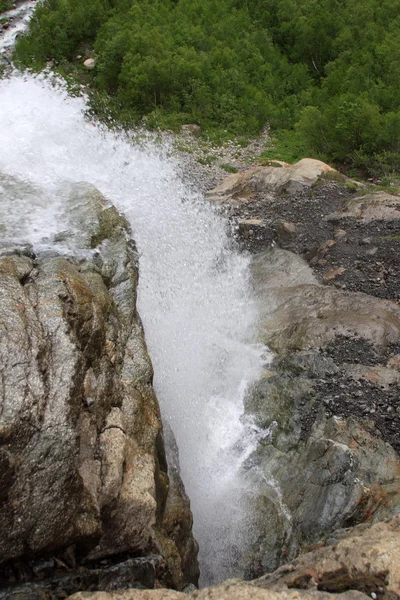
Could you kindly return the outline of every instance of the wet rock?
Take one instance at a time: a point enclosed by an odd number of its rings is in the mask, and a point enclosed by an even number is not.
[[[169,491],[166,502],[163,520],[163,526],[166,537],[175,552],[175,567],[176,571],[175,580],[180,581],[180,589],[184,586],[185,582],[190,582],[189,587],[198,581],[199,569],[197,561],[192,559],[198,554],[198,546],[192,535],[193,517],[190,508],[190,501],[187,495],[180,475],[179,460],[179,453],[174,434],[167,422],[164,428],[164,435],[168,467],[169,485]]]
[[[285,250],[272,249],[254,257],[252,269],[262,315],[262,325],[260,329],[260,338],[275,351],[279,353],[291,350],[303,350],[309,348],[320,348],[332,341],[338,334],[354,335],[370,341],[379,346],[398,342],[400,333],[400,308],[395,302],[382,300],[363,294],[346,292],[318,284],[311,270],[301,258]]]
[[[52,559],[33,565],[30,571],[31,580],[27,583],[12,583],[0,587],[0,600],[7,600],[11,598],[27,600],[54,600],[64,599],[67,595],[79,590],[90,590],[99,589],[103,592],[133,588],[141,589],[148,588],[152,589],[156,584],[158,578],[162,577],[162,573],[165,568],[165,562],[160,555],[149,555],[148,557],[128,559],[118,562],[113,562],[102,561],[106,564],[87,566],[80,565],[79,569],[74,570],[71,566],[59,559]]]
[[[197,580],[196,545],[191,534],[191,516],[187,498],[177,474],[169,482],[159,407],[152,385],[152,369],[136,307],[138,257],[126,220],[91,186],[83,184],[73,187],[65,204],[66,219],[69,223],[69,254],[32,256],[6,250],[0,257],[0,285],[2,301],[0,308],[0,365],[3,383],[0,401],[0,462],[1,466],[0,523],[0,576],[2,583],[31,580],[32,565],[49,556],[73,571],[85,562],[87,567],[114,556],[139,557],[160,554],[164,565],[156,574],[164,584],[180,587]],[[174,517],[175,527],[182,526],[182,539],[174,541],[170,526],[164,523],[169,493],[182,508]]]
[[[229,580],[221,585],[201,590],[193,594],[187,595],[167,590],[158,590],[143,592],[136,590],[128,590],[122,593],[120,592],[105,594],[98,593],[92,594],[78,594],[73,596],[73,600],[183,600],[187,599],[200,600],[303,600],[311,599],[320,600],[365,600],[369,597],[359,592],[348,592],[341,594],[330,594],[326,592],[317,592],[298,590],[278,590],[280,591],[256,588],[250,584],[239,580]]]
[[[398,516],[389,523],[380,523],[370,527],[361,526],[351,530],[338,531],[338,538],[334,544],[304,554],[294,561],[281,567],[273,573],[247,583],[239,579],[229,580],[213,587],[195,591],[187,595],[167,590],[140,591],[131,589],[123,592],[105,593],[82,593],[74,595],[70,600],[182,600],[186,598],[194,600],[365,600],[369,598],[387,600],[399,598],[400,589],[400,564],[399,545],[400,537],[399,520]]]
[[[385,367],[345,363],[344,340],[352,339],[349,356],[356,354],[362,363],[373,351],[377,359],[391,345],[395,349],[400,341],[400,312],[397,304],[361,294],[348,293],[318,284],[308,264],[293,253],[275,248],[252,258],[253,285],[258,298],[261,315],[259,338],[277,353],[265,374],[249,393],[245,401],[245,409],[260,430],[271,431],[270,435],[262,440],[248,464],[248,478],[255,477],[253,489],[260,485],[260,472],[263,483],[259,489],[259,503],[254,503],[254,514],[259,514],[259,520],[254,519],[254,530],[263,532],[255,540],[248,559],[252,566],[250,573],[254,576],[274,569],[286,559],[330,536],[337,528],[371,519],[381,519],[391,516],[400,506],[400,461],[394,449],[383,439],[373,423],[363,420],[364,410],[360,404],[365,396],[362,386],[367,384],[379,394],[396,395],[397,372]],[[385,401],[379,411],[372,407],[374,420],[381,427],[391,405]],[[384,434],[398,444],[388,427]],[[337,355],[324,350],[337,347]],[[350,417],[355,413],[359,419]]]
[[[400,352],[399,271],[397,267],[399,222],[398,197],[380,193],[354,196],[355,184],[333,171],[322,173],[309,187],[305,185],[290,193],[283,187],[263,183],[261,174],[254,170],[227,179],[210,194],[212,201],[220,202],[233,219],[261,217],[275,232],[280,222],[295,222],[298,233],[287,247],[298,255],[270,247],[271,239],[240,238],[241,246],[253,253],[252,271],[254,288],[259,297],[260,319],[259,340],[269,346],[277,355],[246,399],[246,411],[256,419],[256,426],[271,435],[261,438],[258,449],[248,460],[248,476],[256,488],[261,479],[267,483],[254,505],[260,520],[255,520],[255,543],[248,560],[252,566],[248,573],[254,576],[266,570],[327,537],[338,538],[334,528],[390,517],[400,506],[399,460],[400,444],[400,398],[395,356]],[[379,467],[390,463],[394,469],[383,474]],[[269,542],[275,537],[280,553]],[[268,518],[267,497],[273,505]],[[308,259],[307,265],[299,255]]]
[[[272,573],[254,582],[255,586],[279,590],[287,588],[292,589],[327,591],[333,594],[353,590],[357,590],[368,597],[397,598],[400,592],[400,521],[398,513],[390,522],[376,524],[372,526],[361,525],[351,530],[339,532],[340,538],[336,544],[304,554],[294,561]]]
[[[143,591],[132,589],[108,593],[103,592],[87,593],[77,593],[70,597],[73,600],[184,600],[191,597],[186,594],[167,589],[163,589]]]

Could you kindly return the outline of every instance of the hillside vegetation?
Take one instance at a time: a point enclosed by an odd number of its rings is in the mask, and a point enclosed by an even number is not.
[[[18,63],[38,69],[53,58],[67,73],[77,66],[76,55],[91,51],[97,59],[95,70],[90,75],[92,88],[98,91],[97,108],[103,105],[102,99],[111,97],[109,104],[120,121],[126,123],[146,117],[150,126],[175,127],[186,122],[196,122],[210,135],[253,136],[268,122],[283,144],[292,146],[298,155],[310,155],[351,168],[361,168],[366,174],[389,175],[397,170],[400,157],[400,0],[248,0],[50,0],[45,0],[36,9],[28,34],[19,40],[16,51]]]
[[[0,13],[4,12],[12,8],[13,4],[12,4],[11,0],[0,0]]]

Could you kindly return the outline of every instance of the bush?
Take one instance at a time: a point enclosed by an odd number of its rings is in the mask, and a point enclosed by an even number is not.
[[[4,12],[11,9],[13,5],[12,4],[11,0],[0,0],[0,13]]]
[[[305,154],[378,173],[398,169],[400,148],[400,113],[398,107],[398,91],[400,84],[400,0],[285,0],[122,0],[43,0],[36,8],[28,33],[17,42],[16,58],[20,63],[38,69],[48,60],[73,61],[79,49],[91,47],[98,58],[91,83],[103,99],[105,93],[112,97],[113,115],[126,123],[146,117],[149,124],[176,127],[185,122],[195,122],[216,139],[235,134],[246,137],[256,134],[267,122],[277,131],[277,151],[282,156],[300,157]]]

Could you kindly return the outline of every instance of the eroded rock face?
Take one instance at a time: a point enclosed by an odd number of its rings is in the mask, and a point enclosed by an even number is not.
[[[229,580],[217,586],[193,592],[187,595],[167,590],[142,591],[134,590],[110,593],[77,593],[70,600],[182,600],[186,597],[190,600],[364,600],[371,597],[386,600],[396,600],[400,594],[400,521],[398,515],[388,523],[379,523],[371,527],[363,525],[350,530],[342,530],[336,539],[331,541],[330,545],[302,555],[290,563],[283,566],[271,574],[250,582],[239,580]]]
[[[210,588],[203,590],[197,594],[192,594],[188,595],[166,589],[146,591],[129,590],[111,593],[101,593],[103,592],[77,594],[73,596],[73,600],[183,600],[187,599],[198,600],[308,600],[314,599],[319,600],[365,600],[369,597],[359,592],[347,592],[343,594],[333,594],[321,592],[288,589],[279,591],[263,589],[256,589],[251,584],[247,584],[242,581],[228,580],[226,583]]]
[[[274,359],[246,399],[246,409],[262,432],[269,431],[248,463],[248,478],[254,477],[254,490],[261,479],[264,483],[257,497],[252,499],[253,528],[257,533],[247,575],[253,577],[274,569],[285,560],[329,537],[335,529],[361,522],[388,518],[400,509],[400,394],[398,357],[400,345],[400,314],[398,300],[398,269],[394,266],[398,243],[399,198],[370,190],[361,195],[363,186],[306,159],[294,166],[256,167],[227,178],[209,194],[210,200],[221,204],[224,212],[236,223],[239,244],[253,253],[253,281],[260,308],[259,339],[275,353]],[[264,226],[245,236],[240,226],[242,220],[263,222]],[[296,169],[304,163],[312,168],[303,179]]]
[[[272,434],[262,442],[249,464],[249,478],[254,473],[264,481],[253,508],[255,530],[260,533],[255,541],[249,576],[256,576],[273,570],[287,558],[329,536],[336,529],[367,520],[386,518],[400,509],[400,460],[394,449],[387,443],[388,437],[397,448],[396,432],[391,430],[392,413],[388,412],[387,430],[379,430],[373,421],[375,393],[385,393],[391,400],[387,405],[394,412],[398,398],[398,379],[390,368],[369,366],[367,355],[356,351],[357,343],[375,349],[377,355],[400,342],[400,312],[397,304],[362,294],[351,293],[318,284],[308,264],[300,257],[290,252],[275,248],[253,257],[253,284],[260,306],[260,339],[276,352],[275,357],[262,378],[248,395],[245,410],[253,416],[260,430],[272,427]],[[340,347],[344,340],[351,340],[351,353],[341,355]],[[337,353],[327,351],[336,345]],[[344,413],[348,418],[334,416]]]
[[[0,404],[0,554],[1,582],[48,579],[70,573],[82,565],[82,572],[116,561],[116,554],[123,559],[148,556],[153,585],[158,581],[179,588],[197,580],[196,544],[191,534],[191,512],[181,482],[168,479],[159,407],[152,386],[152,370],[136,305],[138,274],[136,248],[130,239],[128,224],[93,187],[83,184],[72,189],[65,209],[69,226],[67,232],[59,236],[53,250],[37,252],[32,247],[4,247],[0,259],[0,362],[2,385]],[[184,540],[171,536],[171,515],[165,509],[173,500],[180,503],[181,511],[174,515],[176,528],[183,522]],[[131,568],[131,582],[140,583],[140,569]],[[35,563],[43,558],[49,561],[44,571]],[[65,251],[66,240],[71,251]]]
[[[331,538],[326,546],[302,555],[290,563],[280,568],[276,572],[254,581],[255,586],[270,589],[282,590],[289,589],[315,590],[333,593],[350,590],[357,590],[368,597],[391,598],[398,598],[400,593],[400,515],[398,514],[388,522],[380,522],[371,527],[365,524],[350,529],[337,532],[337,537]]]
[[[274,351],[301,350],[324,347],[339,335],[345,335],[361,337],[378,347],[397,343],[400,338],[400,309],[397,303],[383,300],[361,293],[350,293],[333,287],[320,285],[305,260],[290,252],[278,249],[272,249],[254,256],[253,271],[256,293],[259,298],[261,317],[261,337]]]

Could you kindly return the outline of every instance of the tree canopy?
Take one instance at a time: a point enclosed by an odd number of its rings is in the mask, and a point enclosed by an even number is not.
[[[146,117],[149,123],[171,126],[196,121],[205,131],[224,131],[238,135],[254,135],[268,122],[278,133],[291,131],[309,155],[350,166],[362,167],[373,173],[396,170],[400,149],[400,109],[398,97],[400,78],[400,0],[230,0],[64,0],[45,0],[37,6],[27,35],[19,40],[16,53],[19,62],[29,66],[40,66],[50,59],[73,62],[80,48],[90,46],[97,58],[92,84],[99,91],[112,97],[121,119]]]

